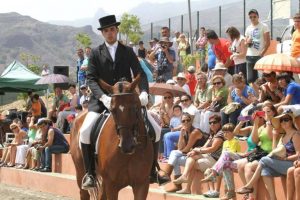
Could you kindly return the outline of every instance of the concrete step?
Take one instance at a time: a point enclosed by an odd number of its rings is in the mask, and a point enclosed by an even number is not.
[[[0,183],[4,183],[8,185],[16,186],[26,188],[33,190],[45,192],[59,195],[73,198],[74,199],[79,199],[79,190],[76,183],[76,178],[75,176],[56,173],[45,173],[19,169],[2,167],[0,170]],[[147,199],[150,200],[181,200],[202,199],[206,199],[200,195],[181,195],[177,194],[165,193],[162,188],[150,188]],[[126,187],[120,191],[119,196],[119,200],[128,200],[133,199],[133,196],[131,187]]]
[[[74,164],[70,153],[66,153],[64,154],[52,154],[52,172],[65,174],[72,175],[76,175],[76,172]]]

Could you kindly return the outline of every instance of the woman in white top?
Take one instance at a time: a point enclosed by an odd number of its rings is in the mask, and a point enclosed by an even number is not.
[[[242,72],[245,77],[247,77],[246,62],[246,58],[247,48],[245,43],[245,39],[235,27],[229,27],[226,31],[226,32],[232,43],[230,49],[232,53],[232,54],[230,57],[230,59],[234,61],[235,65],[235,74]]]

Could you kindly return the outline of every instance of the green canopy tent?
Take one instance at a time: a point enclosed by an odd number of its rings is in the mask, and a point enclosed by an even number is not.
[[[35,84],[41,77],[35,74],[31,71],[28,68],[18,61],[14,60],[9,66],[5,68],[4,72],[0,75],[0,92],[22,92],[35,91],[46,90],[48,86],[49,85],[35,85]]]

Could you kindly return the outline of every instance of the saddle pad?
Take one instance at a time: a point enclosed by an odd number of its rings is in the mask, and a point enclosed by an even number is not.
[[[109,113],[104,113],[103,116],[99,117],[102,118],[98,121],[100,121],[100,123],[95,123],[98,124],[98,125],[95,132],[92,131],[93,134],[91,135],[91,144],[94,146],[95,152],[97,155],[98,153],[98,148],[95,148],[96,147],[98,147],[99,139],[102,132],[102,130],[106,123],[109,118],[110,118],[111,114]],[[93,137],[93,141],[92,139]]]

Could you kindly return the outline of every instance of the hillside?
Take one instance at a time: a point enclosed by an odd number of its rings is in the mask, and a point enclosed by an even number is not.
[[[17,13],[0,13],[0,74],[3,70],[3,69],[15,59],[21,60],[19,56],[21,52],[41,57],[40,65],[47,64],[51,67],[58,65],[65,65],[74,67],[70,71],[74,71],[77,57],[76,55],[77,43],[74,37],[79,33],[85,33],[89,35],[92,41],[92,46],[96,46],[100,44],[101,40],[100,36],[94,33],[91,26],[77,27],[55,25],[38,21],[28,16],[23,16]]]

